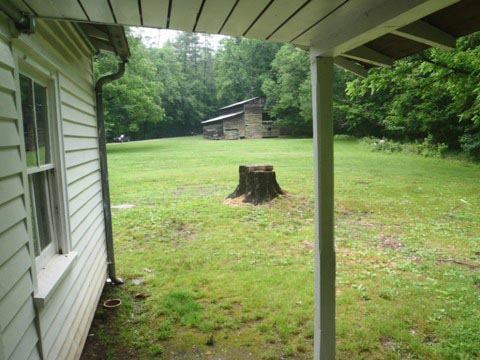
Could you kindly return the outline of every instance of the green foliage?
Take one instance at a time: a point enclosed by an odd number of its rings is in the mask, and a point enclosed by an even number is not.
[[[312,130],[310,77],[309,74],[309,54],[302,50],[289,45],[284,45],[277,53],[272,63],[272,69],[270,75],[264,79],[262,89],[267,97],[267,109],[273,117],[277,119],[278,123],[289,129],[291,133],[299,135],[311,134]]]
[[[312,104],[311,95],[310,62],[309,53],[286,43],[277,53],[272,63],[272,70],[263,77],[262,89],[267,98],[267,109],[272,117],[276,118],[279,124],[285,128],[290,135],[312,135]],[[334,124],[336,133],[346,133],[347,128],[345,114],[346,99],[345,88],[347,82],[353,80],[354,76],[336,67],[335,71],[334,94]]]
[[[200,43],[200,36],[196,34],[182,33],[172,42],[167,44],[162,48],[147,48],[140,38],[129,33],[128,38],[132,56],[127,66],[125,75],[120,79],[106,85],[104,89],[105,115],[108,140],[123,133],[134,139],[143,139],[192,134],[200,131],[200,122],[214,114],[217,106],[215,94],[215,75],[212,49],[208,45]],[[97,78],[117,70],[117,61],[113,56],[101,54],[95,60]]]
[[[455,51],[448,52],[436,49],[430,49],[418,55],[399,61],[392,68],[371,70],[369,78],[348,83],[347,92],[350,102],[345,109],[349,132],[357,136],[369,136],[386,137],[396,140],[413,142],[427,138],[431,144],[446,144],[449,149],[462,149],[473,157],[478,157],[480,152],[480,85],[480,32],[459,40]]]
[[[127,134],[133,138],[139,138],[138,134],[142,127],[149,123],[157,124],[164,119],[164,111],[161,98],[164,89],[163,84],[154,80],[155,72],[155,66],[145,47],[139,38],[127,35],[132,52],[132,56],[126,68],[125,75],[118,80],[105,85],[103,95],[104,99],[106,127],[108,139],[121,134]],[[96,70],[97,78],[116,71],[117,66],[115,58],[111,55],[101,54],[96,58]]]
[[[401,143],[393,140],[385,139],[381,139],[373,137],[366,137],[362,140],[370,145],[371,145],[373,151],[381,151],[390,153],[401,152],[408,154],[417,154],[426,157],[436,157],[441,158],[445,157],[448,151],[448,145],[441,143],[433,143],[430,135],[422,141],[417,141],[414,143]]]
[[[270,71],[274,57],[280,46],[281,45],[272,42],[235,37],[222,40],[221,47],[215,56],[215,69],[216,75],[217,97],[220,106],[224,106],[233,103],[249,98],[263,95],[262,88],[262,78]]]
[[[472,134],[464,134],[464,135],[460,137],[460,143],[462,148],[465,152],[465,153],[471,157],[476,160],[480,160],[480,131]]]
[[[430,135],[425,138],[423,142],[417,143],[417,153],[422,155],[426,157],[443,157],[447,154],[448,146],[443,143],[434,142],[432,136]]]
[[[178,81],[178,92],[172,94],[169,100],[169,126],[175,130],[171,135],[180,135],[185,133],[177,129],[187,129],[191,132],[201,132],[200,122],[212,116],[216,113],[217,104],[215,96],[215,79],[213,54],[212,49],[205,45],[200,44],[200,35],[189,33],[181,33],[172,44],[174,57],[178,62],[177,72],[174,72],[172,77]],[[165,75],[162,73],[161,66],[162,58],[157,63],[159,67],[159,80],[162,81]],[[179,69],[182,73],[177,73]]]
[[[334,129],[337,134],[348,134],[360,137],[368,136],[385,137],[398,141],[440,144],[445,144],[450,149],[462,149],[473,157],[478,157],[480,146],[477,136],[480,132],[479,117],[480,92],[479,87],[480,65],[479,34],[459,40],[457,50],[452,52],[432,49],[421,54],[397,62],[393,69],[371,69],[368,79],[357,79],[352,75],[340,69],[336,70],[334,88]],[[218,97],[221,102],[227,103],[260,93],[248,89],[258,89],[258,78],[262,81],[261,90],[267,97],[267,111],[292,135],[312,135],[310,68],[308,53],[288,44],[281,47],[276,53],[269,68],[266,55],[261,62],[248,51],[252,48],[252,40],[229,39],[224,42],[224,49],[218,53],[216,62]],[[255,68],[257,73],[248,70]],[[257,46],[262,42],[255,41]],[[247,59],[255,59],[254,63]]]
[[[288,135],[312,136],[311,82],[308,53],[289,44],[281,45],[266,41],[238,38],[225,38],[216,53],[207,45],[208,35],[181,33],[178,37],[161,48],[147,48],[138,37],[128,34],[133,56],[123,78],[105,86],[105,102],[108,139],[123,133],[135,139],[177,136],[201,132],[200,122],[215,115],[218,107],[254,96],[267,96],[266,109]],[[358,136],[390,139],[396,142],[416,144],[414,151],[429,156],[443,155],[446,146],[449,150],[462,151],[473,158],[480,159],[480,32],[458,40],[456,50],[449,52],[433,49],[399,61],[390,69],[371,69],[368,79],[360,79],[341,69],[335,69],[334,96],[334,133]],[[96,67],[97,76],[116,70],[116,60],[110,56],[102,55],[97,58]]]

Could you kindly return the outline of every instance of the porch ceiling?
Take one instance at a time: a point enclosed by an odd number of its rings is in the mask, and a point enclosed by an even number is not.
[[[141,26],[247,37],[289,43],[304,48],[315,48],[315,52],[324,56],[342,56],[341,65],[359,70],[374,66],[389,66],[397,59],[413,54],[431,46],[453,48],[456,38],[480,30],[480,1],[476,0],[249,0],[11,0],[20,10],[42,18],[71,20],[79,22]]]

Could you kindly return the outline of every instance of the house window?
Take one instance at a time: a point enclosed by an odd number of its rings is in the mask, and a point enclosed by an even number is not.
[[[28,178],[29,183],[31,228],[37,265],[41,269],[51,257],[60,251],[58,244],[58,197],[56,193],[55,174],[55,166],[52,155],[52,141],[48,97],[48,89],[46,85],[24,75],[20,75],[20,83],[22,114]]]

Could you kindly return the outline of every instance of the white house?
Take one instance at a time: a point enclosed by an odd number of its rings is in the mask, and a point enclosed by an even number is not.
[[[333,200],[333,63],[364,77],[372,66],[391,66],[395,60],[434,46],[449,49],[454,48],[456,38],[480,30],[480,1],[473,0],[0,0],[0,359],[74,359],[79,357],[101,292],[107,276],[117,283],[114,264],[103,119],[102,85],[121,76],[129,55],[128,47],[121,25],[145,26],[247,37],[292,43],[310,51],[311,57],[316,197],[315,296],[314,359],[333,359],[335,355],[335,268]],[[119,57],[119,68],[116,73],[102,79],[94,79],[91,56],[98,50],[112,51]]]
[[[77,24],[64,22],[40,20],[25,30],[34,32],[30,35],[19,33],[4,13],[0,13],[0,359],[63,359],[79,357],[100,295],[107,276],[107,253],[96,108],[93,57],[96,41],[103,41],[107,47],[123,56],[129,54],[125,39],[119,46],[108,37],[116,36],[124,39],[123,29],[118,26],[97,26],[98,37],[103,34],[103,39],[89,39]]]

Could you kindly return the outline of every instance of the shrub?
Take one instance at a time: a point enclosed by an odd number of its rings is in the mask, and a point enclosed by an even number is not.
[[[436,143],[438,144],[433,143],[431,134],[425,138],[423,142],[421,142],[417,143],[417,153],[423,156],[428,157],[445,157],[446,154],[448,150],[448,146],[446,144],[442,143]]]
[[[436,144],[433,143],[430,135],[421,142],[411,143],[401,143],[387,139],[381,139],[369,137],[363,139],[364,142],[372,146],[372,151],[382,151],[390,153],[401,152],[409,154],[418,154],[427,157],[445,157],[448,151],[448,146],[442,143]]]
[[[460,140],[461,146],[462,148],[467,154],[469,156],[476,160],[480,160],[480,132],[479,132],[475,134],[467,134],[461,137]]]

